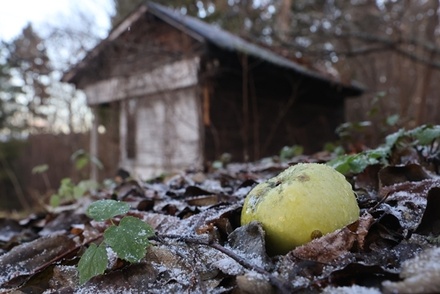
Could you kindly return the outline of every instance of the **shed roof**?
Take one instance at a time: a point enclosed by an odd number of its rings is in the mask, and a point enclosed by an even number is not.
[[[301,75],[330,84],[332,84],[343,87],[348,96],[358,96],[365,90],[354,81],[350,85],[331,79],[324,75],[309,69],[272,51],[245,40],[220,28],[179,12],[150,1],[146,1],[130,14],[109,33],[108,37],[101,42],[93,49],[89,52],[83,60],[64,74],[62,81],[74,83],[81,71],[87,68],[88,63],[95,57],[110,43],[121,35],[127,28],[141,17],[145,13],[150,13],[174,27],[201,42],[206,42],[225,50],[243,53],[280,67],[285,68]]]

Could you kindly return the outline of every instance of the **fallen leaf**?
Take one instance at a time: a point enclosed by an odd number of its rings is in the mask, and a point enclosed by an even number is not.
[[[54,234],[54,235],[45,236],[30,242],[19,245],[14,248],[0,257],[0,287],[11,288],[15,287],[21,284],[26,278],[39,272],[45,268],[51,265],[54,260],[57,260],[65,254],[77,248],[77,244],[72,239],[65,235]]]
[[[356,285],[376,288],[380,287],[383,280],[398,280],[398,274],[394,271],[390,271],[379,265],[367,265],[360,263],[351,263],[344,267],[344,268],[333,271],[328,277],[328,280],[331,285],[344,286]]]
[[[440,247],[425,250],[415,257],[404,262],[401,269],[400,277],[404,280],[398,282],[386,281],[382,283],[386,293],[440,293],[440,266],[439,262],[440,258]]]
[[[349,253],[356,241],[363,247],[365,237],[369,227],[372,223],[372,216],[368,214],[364,214],[359,220],[354,223],[336,231],[325,235],[295,249],[288,253],[286,257],[287,259],[293,256],[300,259],[316,261],[322,263],[333,263],[342,258]]]
[[[427,179],[431,179],[431,177],[424,169],[421,165],[415,164],[407,164],[409,165],[393,166],[388,166],[381,169],[378,174],[379,178],[380,186],[382,187],[391,186],[399,183],[408,182],[417,182],[422,181]]]
[[[436,236],[440,235],[440,187],[435,187],[430,189],[428,193],[427,200],[427,204],[420,223],[414,233],[425,235],[429,235]]]

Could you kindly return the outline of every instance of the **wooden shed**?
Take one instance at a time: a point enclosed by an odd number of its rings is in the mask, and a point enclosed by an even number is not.
[[[253,160],[279,153],[282,146],[302,145],[307,153],[319,151],[326,142],[336,139],[334,129],[344,121],[344,102],[347,97],[354,97],[362,94],[362,88],[351,83],[345,84],[318,73],[271,51],[204,22],[152,2],[146,2],[140,6],[110,32],[107,38],[90,51],[84,59],[64,75],[63,81],[75,84],[77,88],[84,90],[88,103],[95,115],[91,141],[91,152],[100,158],[98,144],[108,144],[110,153],[114,144],[118,150],[114,156],[118,165],[142,177],[147,177],[202,164],[217,159],[223,153],[231,153],[233,161]],[[104,131],[112,133],[113,142],[100,142],[99,131]]]

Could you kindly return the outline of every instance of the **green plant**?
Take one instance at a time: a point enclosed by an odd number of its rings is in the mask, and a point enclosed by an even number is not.
[[[61,180],[61,184],[56,194],[52,195],[50,200],[50,204],[52,207],[56,207],[65,202],[73,201],[78,199],[82,197],[86,192],[92,190],[96,189],[100,186],[96,181],[92,180],[85,180],[81,181],[77,184],[74,184],[70,178],[65,178]]]
[[[304,150],[304,149],[302,146],[298,145],[295,145],[291,146],[285,146],[281,149],[280,154],[280,160],[282,161],[286,161],[291,159],[296,156],[302,155]]]
[[[46,189],[50,189],[51,185],[50,186],[49,176],[48,178],[47,172],[49,168],[48,164],[42,164],[40,165],[34,166],[32,170],[32,174],[39,174],[42,176]]]
[[[97,166],[100,169],[104,168],[102,163],[98,158],[94,156],[82,149],[80,149],[76,151],[71,155],[71,160],[74,162],[75,166],[78,171],[83,169],[83,168],[89,164],[93,164]]]
[[[375,164],[381,164],[386,165],[390,163],[390,157],[393,151],[408,149],[413,148],[427,161],[435,164],[437,168],[440,163],[440,153],[439,149],[440,139],[440,125],[423,125],[414,129],[410,130],[401,129],[394,133],[387,136],[384,144],[374,149],[364,151],[356,154],[344,155],[338,157],[326,163],[345,175],[352,173],[355,174],[362,172],[367,166]]]
[[[212,163],[212,167],[215,169],[219,169],[224,168],[230,163],[232,159],[232,155],[229,153],[223,153],[219,158]]]
[[[78,264],[79,278],[81,285],[93,277],[104,273],[107,267],[108,261],[106,246],[108,246],[116,253],[118,257],[132,263],[138,262],[145,256],[147,248],[150,246],[149,237],[154,236],[154,230],[146,223],[139,219],[132,216],[123,216],[118,225],[114,224],[113,219],[116,216],[126,214],[129,210],[130,206],[126,203],[113,200],[100,200],[91,204],[87,210],[87,215],[97,221],[105,221],[110,220],[111,224],[103,233],[104,240],[99,245],[92,243],[83,254]]]
[[[56,207],[65,202],[77,200],[81,197],[88,191],[96,189],[100,186],[96,181],[92,180],[83,180],[76,184],[70,178],[63,178],[61,182],[60,186],[56,194],[52,195],[50,199],[50,204],[52,207]],[[74,163],[76,170],[80,171],[86,166],[91,163],[95,165],[100,169],[104,168],[101,162],[97,157],[91,155],[82,149],[80,149],[71,154],[71,159]],[[48,165],[40,165],[33,168],[32,173],[38,173],[43,174],[49,169]]]
[[[353,134],[359,134],[364,133],[371,127],[372,123],[369,121],[361,121],[359,122],[347,122],[342,124],[336,128],[336,132],[341,139],[342,140],[350,140],[353,136]]]
[[[342,155],[326,163],[341,173],[345,175],[350,174],[356,174],[362,172],[367,166],[377,164],[388,164],[387,158],[389,155],[390,149],[381,147],[371,150],[364,151],[356,154]]]
[[[352,121],[341,124],[337,127],[336,132],[340,139],[338,145],[343,146],[345,149],[357,152],[363,149],[366,143],[376,142],[376,143],[383,139],[386,135],[396,131],[403,121],[399,114],[391,113],[393,114],[386,114],[383,107],[384,103],[383,99],[386,99],[386,92],[377,92],[371,100],[366,116],[366,120],[362,121]]]
[[[327,142],[324,146],[323,150],[333,154],[337,156],[345,154],[345,151],[343,147],[339,144],[331,142]]]
[[[367,114],[370,119],[378,118],[376,117],[381,117],[381,113],[383,112],[383,108],[381,107],[382,101],[382,100],[386,98],[386,92],[381,91],[381,92],[376,93],[372,100],[369,111],[368,110]],[[383,118],[379,121],[379,128],[382,133],[389,133],[392,128],[397,126],[400,121],[400,116],[397,114],[392,114]]]

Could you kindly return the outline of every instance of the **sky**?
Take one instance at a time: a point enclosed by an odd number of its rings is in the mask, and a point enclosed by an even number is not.
[[[68,22],[74,22],[79,20],[78,15],[82,13],[93,18],[100,35],[104,37],[110,25],[108,16],[113,13],[112,0],[21,0],[0,0],[0,40],[9,41],[21,33],[22,29],[30,22],[36,31],[44,35],[44,30],[49,26],[55,26],[65,24]]]
[[[107,36],[108,31],[110,27],[110,20],[109,16],[114,13],[113,4],[113,0],[0,0],[0,41],[10,42],[20,35],[23,29],[28,23],[32,23],[33,28],[42,38],[55,28],[67,28],[65,27],[85,28],[91,35],[103,38]],[[64,109],[59,109],[56,114],[61,118],[58,122],[62,129],[66,120]],[[75,111],[78,113],[84,109],[85,102],[83,97],[81,96],[83,100],[78,100],[80,104]],[[79,119],[91,119],[86,115],[77,115]],[[83,15],[93,23],[93,25],[83,21],[84,19]]]

